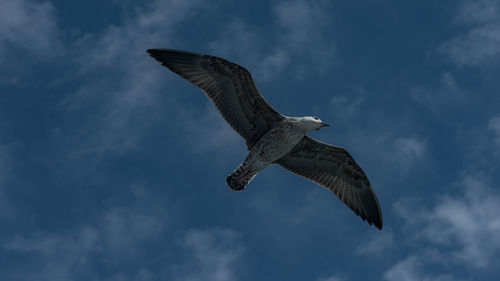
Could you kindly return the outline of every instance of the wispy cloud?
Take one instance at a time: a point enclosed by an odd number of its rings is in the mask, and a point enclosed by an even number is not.
[[[0,142],[0,221],[5,219],[10,220],[14,217],[13,210],[10,202],[7,196],[7,190],[11,185],[13,167],[15,166],[11,154],[12,154],[10,145],[4,144]]]
[[[465,98],[465,94],[463,90],[457,84],[456,80],[451,73],[446,72],[442,74],[438,85],[431,89],[420,87],[416,87],[410,90],[411,97],[414,101],[419,103],[425,106],[430,110],[435,112],[438,111],[449,109],[449,107],[463,102]]]
[[[405,219],[411,238],[421,243],[417,244],[421,254],[425,251],[434,251],[447,261],[474,269],[485,268],[497,262],[500,257],[500,239],[497,234],[500,229],[500,220],[496,215],[500,210],[500,194],[488,181],[486,176],[482,174],[466,175],[457,183],[457,188],[461,191],[460,195],[445,195],[431,207],[422,206],[421,200],[418,204],[413,204],[409,201],[400,201],[397,206],[397,212]]]
[[[281,39],[286,47],[292,51],[303,53],[307,52],[307,57],[315,63],[317,71],[323,71],[332,66],[336,55],[334,41],[322,33],[330,24],[328,14],[324,13],[329,3],[321,1],[292,0],[279,2],[272,8],[277,17],[279,25],[283,28],[284,32]]]
[[[443,43],[438,49],[439,52],[447,55],[455,63],[459,66],[474,66],[487,65],[498,62],[500,55],[500,21],[500,13],[498,1],[486,0],[480,1],[463,1],[460,5],[455,19],[455,23],[460,24],[473,24],[468,32],[459,35]]]
[[[0,0],[0,56],[4,55],[5,49],[11,46],[19,47],[30,53],[47,55],[59,46],[58,29],[55,19],[53,5],[49,2],[38,2],[27,0],[19,0],[15,1],[9,0]]]
[[[323,278],[320,278],[316,281],[344,281],[345,279],[339,277],[334,275],[331,276]]]
[[[359,113],[360,106],[365,100],[365,95],[339,95],[332,96],[331,100],[331,107],[330,111],[334,112],[338,112],[338,118],[341,118],[346,121],[352,119],[354,115]],[[364,92],[361,88],[359,91]]]
[[[142,187],[135,187],[132,204],[127,204],[122,200],[115,202],[111,200],[108,209],[104,209],[96,218],[55,232],[38,229],[34,234],[20,234],[10,238],[2,237],[0,253],[7,256],[23,256],[22,260],[11,262],[9,269],[0,274],[6,280],[127,280],[164,280],[187,281],[215,280],[219,281],[237,280],[244,268],[239,261],[244,253],[244,246],[238,233],[224,228],[195,229],[183,226],[178,220],[174,204],[165,204],[166,197],[159,199]]]
[[[384,229],[384,232],[376,232],[371,234],[369,239],[360,245],[358,247],[355,251],[355,254],[362,255],[369,255],[382,256],[395,247],[394,235],[391,229]]]
[[[488,64],[492,62],[496,62],[500,54],[500,48],[498,47],[500,44],[500,25],[495,23],[486,25],[472,30],[466,34],[454,38],[446,42],[440,46],[440,51],[447,54],[456,64],[461,65],[478,66],[484,64]]]
[[[313,71],[317,73],[321,73],[333,66],[336,58],[334,39],[322,33],[331,23],[325,11],[325,6],[329,6],[327,2],[319,1],[293,0],[289,1],[281,1],[270,4],[277,21],[264,32],[257,27],[236,18],[222,30],[221,36],[211,43],[211,48],[217,54],[227,56],[236,56],[240,63],[245,65],[253,71],[257,80],[262,81],[268,80],[283,71],[285,67],[294,64],[293,73],[298,77],[306,71]]]
[[[426,149],[426,141],[422,139],[413,137],[400,137],[395,140],[393,144],[393,149],[394,153],[391,155],[391,159],[399,165],[402,170],[406,171],[411,168],[415,161],[419,160],[425,155]]]
[[[154,1],[120,26],[110,26],[102,32],[95,34],[86,34],[78,43],[80,72],[83,77],[92,76],[91,83],[84,84],[77,91],[65,104],[76,110],[93,106],[97,111],[99,121],[93,122],[87,129],[92,137],[87,138],[82,149],[100,154],[109,151],[120,153],[134,147],[143,130],[147,125],[141,117],[149,109],[154,108],[161,84],[163,69],[152,67],[154,62],[146,55],[145,50],[152,47],[165,44],[165,40],[172,37],[176,24],[185,19],[199,10],[200,1]],[[173,110],[173,106],[162,110]],[[100,100],[96,107],[95,100]]]
[[[67,235],[51,233],[39,233],[29,237],[18,236],[3,246],[3,251],[10,253],[14,252],[26,256],[34,256],[35,260],[33,264],[23,264],[23,271],[13,266],[10,272],[4,272],[8,277],[14,280],[18,279],[56,280],[54,281],[75,280],[75,275],[83,274],[90,269],[92,255],[99,251],[100,246],[99,235],[94,228],[83,228]],[[29,270],[24,269],[29,268]]]
[[[243,247],[239,242],[239,235],[233,231],[225,229],[213,229],[209,230],[189,230],[183,240],[183,245],[191,252],[192,256],[185,266],[186,272],[179,275],[175,280],[184,281],[200,281],[204,280],[211,281],[227,281],[238,280],[239,273],[237,262],[243,252]]]
[[[55,58],[61,57],[63,49],[60,30],[57,24],[56,13],[51,1],[13,0],[0,0],[0,59],[2,62],[0,65],[0,86],[3,85],[19,87],[25,87],[34,81],[39,81],[39,75],[33,73],[33,63],[49,63]]]
[[[475,171],[483,170],[484,171],[491,171],[497,167],[498,160],[500,159],[500,150],[498,149],[500,142],[500,128],[498,115],[491,115],[487,120],[482,120],[478,125],[471,128],[464,128],[457,131],[456,136],[458,142],[461,147],[463,147],[464,152],[463,156],[469,165],[467,169]]]
[[[244,146],[243,143],[244,141],[226,122],[211,102],[207,100],[205,104],[204,110],[200,112],[199,107],[195,108],[188,108],[187,106],[179,110],[179,119],[183,120],[183,128],[180,128],[186,141],[189,145],[188,149],[198,152],[208,149],[219,149],[224,148],[226,151],[232,148],[243,150]],[[201,99],[205,98],[200,90],[199,95]],[[192,117],[196,115],[196,119]]]
[[[500,145],[500,116],[495,116],[490,119],[487,126],[488,130],[494,134],[494,140],[497,145]]]
[[[496,0],[478,0],[474,1],[468,0],[463,0],[459,2],[458,9],[455,19],[455,22],[460,23],[477,23],[490,22],[497,19],[500,15],[500,3]]]
[[[423,262],[419,257],[413,256],[409,256],[409,257],[399,262],[385,272],[384,276],[384,280],[391,281],[457,281],[461,279],[456,279],[449,274],[445,273],[441,274],[431,274],[426,271],[423,267]]]

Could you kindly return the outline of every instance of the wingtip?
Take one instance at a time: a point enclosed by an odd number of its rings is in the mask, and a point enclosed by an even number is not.
[[[377,219],[373,221],[373,225],[380,230],[384,229],[383,228],[383,222],[381,214]]]

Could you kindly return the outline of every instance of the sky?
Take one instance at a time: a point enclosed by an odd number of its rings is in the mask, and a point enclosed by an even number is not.
[[[498,280],[500,257],[500,94],[500,0],[416,1],[386,0],[367,1],[321,0],[230,1],[224,0],[70,1],[0,0],[0,279],[8,281],[127,280],[215,281],[276,280],[349,281],[363,280],[412,281]],[[154,61],[144,50],[151,48],[176,48],[224,57],[247,68],[267,101],[285,116],[315,115],[334,126],[310,133],[311,137],[346,148],[368,175],[379,200],[385,223],[381,231],[361,220],[329,191],[274,165],[263,170],[243,192],[235,192],[225,185],[225,177],[239,165],[247,153],[244,141],[230,128],[201,91]]]

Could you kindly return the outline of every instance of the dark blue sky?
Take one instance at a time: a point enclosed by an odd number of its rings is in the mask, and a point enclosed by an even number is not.
[[[499,187],[500,137],[500,0],[438,1],[203,1],[199,0],[133,1],[72,1],[0,0],[0,280],[169,280],[180,281],[217,280],[296,280],[329,281],[380,280],[392,281],[497,280],[500,270],[500,196]],[[244,192],[234,192],[225,185],[225,178],[246,156],[244,141],[229,127],[201,91],[152,60],[144,51],[149,48],[177,48],[221,56],[249,68],[264,97],[279,111],[290,116],[314,115],[335,125],[309,134],[315,138],[347,148],[369,176],[385,216],[382,232],[366,224],[330,192],[277,166],[268,167],[254,179]]]

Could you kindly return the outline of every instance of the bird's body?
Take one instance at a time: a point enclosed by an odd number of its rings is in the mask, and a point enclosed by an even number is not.
[[[249,72],[243,67],[218,57],[184,51],[167,49],[151,49],[147,52],[165,66],[203,90],[231,126],[245,139],[249,152],[246,158],[226,179],[227,184],[234,190],[241,190],[261,171],[270,164],[276,163],[288,170],[326,187],[336,194],[344,203],[364,220],[382,229],[382,218],[378,201],[365,174],[345,149],[320,142],[308,137],[307,133],[329,125],[314,117],[287,117],[274,110],[263,98],[254,83]]]
[[[233,190],[242,190],[256,174],[291,151],[295,146],[309,131],[300,118],[286,117],[267,132],[260,138],[250,150],[248,155],[244,161],[227,179],[227,183]]]

